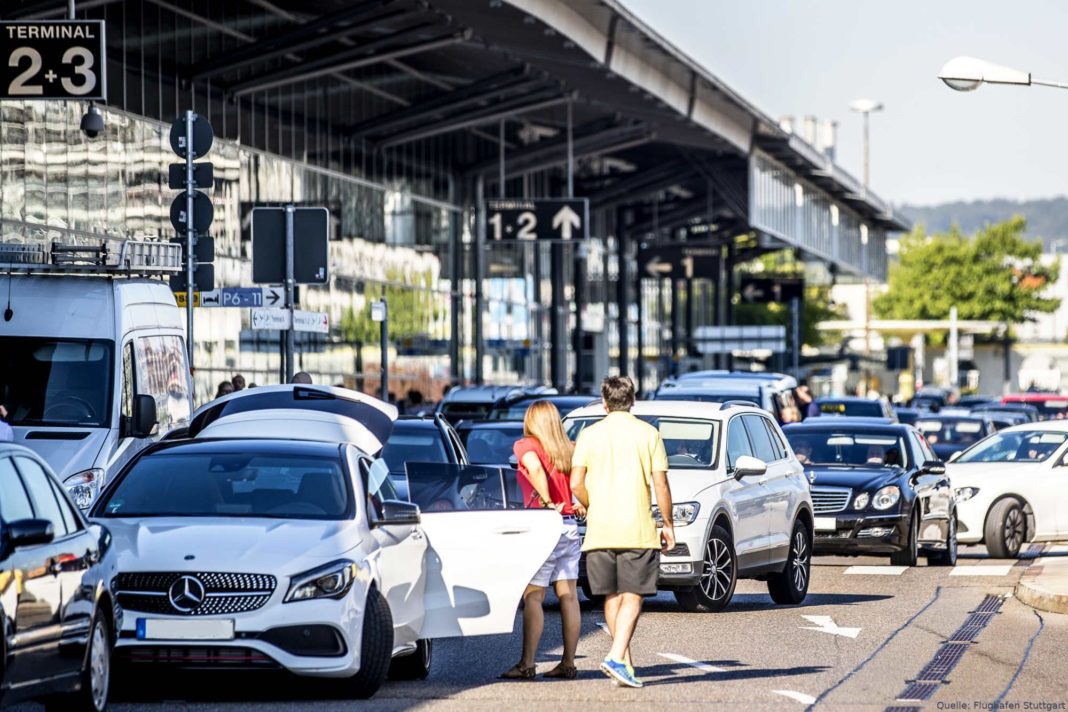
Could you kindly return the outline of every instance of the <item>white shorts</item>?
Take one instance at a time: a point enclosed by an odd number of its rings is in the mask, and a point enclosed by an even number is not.
[[[554,550],[529,583],[536,586],[545,587],[559,580],[577,580],[579,572],[579,562],[581,554],[581,540],[576,522],[573,518],[564,518],[564,530]]]

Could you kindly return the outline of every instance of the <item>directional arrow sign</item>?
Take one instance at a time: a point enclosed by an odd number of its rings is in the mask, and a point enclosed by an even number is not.
[[[588,237],[589,214],[588,199],[522,199],[487,199],[484,204],[485,232],[487,239],[492,241],[511,240],[561,240],[584,239]]]
[[[638,254],[638,263],[644,270],[645,274],[641,275],[653,278],[694,279],[717,279],[717,262],[721,248],[717,245],[706,242],[652,242],[641,244]]]
[[[743,301],[747,303],[785,303],[795,298],[799,299],[803,298],[804,281],[796,279],[756,278],[748,277],[742,279],[740,283],[740,294]]]
[[[815,616],[803,615],[801,617],[814,624],[813,626],[801,626],[801,628],[855,639],[862,629],[858,628],[841,627],[836,624],[830,616]]]
[[[645,268],[646,272],[652,277],[657,278],[666,276],[671,274],[673,270],[673,264],[662,262],[658,256],[654,256],[650,261],[646,263]]]
[[[285,299],[285,291],[284,287],[278,286],[266,286],[262,288],[262,302],[264,306],[271,307],[279,307],[284,305]]]
[[[581,227],[583,221],[580,217],[569,205],[565,204],[561,209],[554,214],[552,221],[552,228],[560,233],[562,239],[570,240],[572,236],[572,228],[576,229]]]

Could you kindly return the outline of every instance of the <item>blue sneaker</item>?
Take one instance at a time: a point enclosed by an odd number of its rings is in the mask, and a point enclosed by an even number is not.
[[[600,670],[614,682],[621,686],[636,688],[641,688],[644,684],[635,677],[632,670],[625,663],[607,658],[600,664]]]

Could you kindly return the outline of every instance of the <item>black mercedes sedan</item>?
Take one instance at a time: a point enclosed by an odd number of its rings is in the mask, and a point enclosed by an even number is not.
[[[814,511],[814,552],[851,555],[889,554],[893,565],[914,566],[922,553],[930,565],[955,565],[957,557],[956,516],[953,493],[945,467],[916,429],[904,424],[874,422],[869,418],[815,418],[782,428],[810,482]]]

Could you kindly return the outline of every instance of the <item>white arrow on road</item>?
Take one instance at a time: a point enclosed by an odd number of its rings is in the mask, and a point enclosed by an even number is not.
[[[803,615],[802,617],[815,625],[813,626],[801,626],[802,629],[807,629],[850,638],[856,638],[862,629],[860,628],[841,627],[836,624],[830,616],[815,616]]]
[[[816,703],[816,698],[806,694],[790,690],[772,690],[773,693],[787,697],[803,704],[810,705]]]
[[[673,265],[668,262],[661,262],[659,257],[655,257],[646,263],[645,268],[648,274],[654,278],[669,274],[673,271]]]
[[[554,230],[560,230],[562,239],[569,240],[572,236],[572,229],[577,229],[581,227],[582,223],[582,219],[570,206],[565,204],[553,217],[551,225]]]

